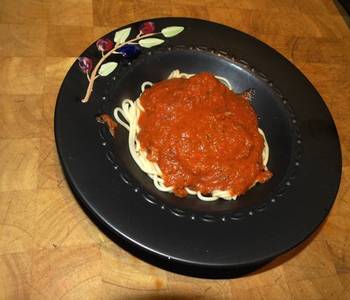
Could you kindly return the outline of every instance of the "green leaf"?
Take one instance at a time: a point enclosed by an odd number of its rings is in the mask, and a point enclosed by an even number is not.
[[[161,32],[164,36],[168,38],[171,37],[175,36],[182,32],[184,29],[184,27],[180,26],[169,26],[171,27],[167,27],[161,30]]]
[[[156,38],[145,38],[147,39],[142,39],[138,42],[140,46],[147,48],[150,48],[161,44],[164,43],[164,40]]]
[[[123,29],[116,32],[115,31],[114,41],[116,44],[120,44],[124,43],[129,36],[131,31],[131,27],[130,27]]]
[[[98,72],[99,75],[103,76],[107,76],[111,73],[117,68],[118,64],[119,63],[113,62],[108,62],[110,63],[106,63],[101,66]]]

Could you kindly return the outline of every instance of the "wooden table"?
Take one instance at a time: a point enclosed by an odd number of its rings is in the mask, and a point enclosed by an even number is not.
[[[0,232],[0,299],[247,299],[350,299],[350,40],[349,19],[336,3],[330,0],[166,0],[162,1],[150,0],[63,0],[59,1],[37,0],[2,0],[0,7]],[[56,98],[60,85],[68,69],[79,54],[98,37],[122,25],[139,20],[158,16],[185,16],[202,18],[226,24],[252,35],[272,46],[300,68],[318,90],[330,109],[339,131],[343,154],[343,173],[341,185],[334,207],[325,223],[312,240],[256,273],[242,278],[230,280],[202,280],[178,275],[154,267],[132,256],[110,241],[85,215],[70,192],[58,161],[53,132],[53,115]]]

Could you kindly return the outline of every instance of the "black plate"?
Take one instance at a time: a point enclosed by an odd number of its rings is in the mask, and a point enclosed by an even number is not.
[[[203,277],[231,277],[244,269],[248,269],[266,262],[294,247],[308,237],[326,217],[335,199],[341,177],[341,155],[338,135],[332,118],[325,104],[315,89],[299,70],[273,49],[252,37],[229,27],[202,20],[183,18],[163,18],[152,20],[158,29],[175,25],[182,26],[186,29],[160,46],[143,50],[137,58],[132,60],[112,58],[120,64],[111,75],[96,80],[91,100],[83,105],[80,101],[87,87],[87,81],[76,61],[63,82],[58,98],[55,115],[55,130],[57,147],[66,178],[80,202],[95,222],[120,244],[143,259],[172,271]],[[259,124],[266,134],[270,147],[270,157],[268,166],[275,176],[265,184],[258,185],[235,201],[228,202],[223,200],[207,203],[192,197],[181,199],[170,194],[157,191],[148,177],[140,171],[130,156],[127,146],[127,133],[121,126],[114,140],[104,125],[96,123],[94,116],[103,112],[112,114],[114,108],[125,98],[135,99],[139,94],[142,81],[163,81],[174,68],[189,73],[207,71],[228,78],[237,93],[253,87],[257,91],[252,103],[259,117]],[[82,55],[98,60],[100,55],[94,43]],[[141,22],[128,25],[133,28],[130,36],[136,36]],[[113,40],[114,31],[105,36]]]

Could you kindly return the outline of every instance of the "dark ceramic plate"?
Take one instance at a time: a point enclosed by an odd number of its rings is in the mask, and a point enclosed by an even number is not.
[[[87,79],[76,61],[63,82],[58,98],[55,115],[55,130],[57,147],[65,175],[78,200],[97,224],[121,245],[142,259],[172,271],[203,277],[230,277],[245,269],[253,268],[270,260],[296,246],[308,237],[326,217],[335,199],[341,177],[341,152],[336,128],[327,107],[315,89],[299,70],[274,50],[251,36],[225,26],[201,20],[182,18],[164,18],[152,20],[157,30],[171,26],[183,26],[185,30],[172,38],[157,37],[166,40],[163,44],[150,48],[142,48],[140,55],[132,59],[113,54],[108,61],[120,63],[110,75],[96,79],[92,95],[88,103],[80,102],[87,88]],[[130,156],[127,145],[127,132],[120,126],[115,140],[105,126],[96,122],[95,115],[101,113],[111,114],[124,98],[136,99],[140,92],[140,84],[145,81],[157,82],[166,78],[174,68],[189,73],[207,71],[228,78],[237,93],[252,88],[257,92],[252,103],[259,117],[259,126],[265,131],[270,147],[269,169],[275,174],[266,184],[256,186],[244,195],[231,202],[223,200],[207,203],[192,197],[181,199],[170,194],[157,191],[148,177],[140,171]],[[93,43],[82,55],[93,59],[95,65],[102,55]],[[128,40],[136,36],[143,21],[126,26],[132,28]],[[144,30],[153,31],[149,23]],[[115,31],[105,37],[113,39]]]

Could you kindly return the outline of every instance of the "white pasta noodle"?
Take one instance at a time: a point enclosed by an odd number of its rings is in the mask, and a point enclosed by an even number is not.
[[[144,108],[141,106],[140,97],[134,101],[129,99],[123,100],[121,107],[116,107],[114,110],[114,116],[117,122],[129,131],[128,144],[130,152],[134,160],[143,172],[144,172],[152,179],[155,186],[160,191],[172,193],[173,191],[173,187],[165,185],[162,177],[162,173],[157,163],[152,162],[148,160],[146,152],[142,150],[137,136],[140,130],[138,123],[139,117]],[[204,195],[198,191],[191,190],[190,188],[186,187],[185,189],[188,194],[197,196],[200,200],[207,201],[214,201],[220,198],[228,200],[235,200],[238,195],[231,195],[229,191],[216,190],[212,191],[211,196]],[[269,154],[269,149],[264,132],[259,127],[258,130],[264,140],[264,148],[262,154],[262,162],[266,170]],[[167,79],[178,78],[189,78],[195,75],[193,74],[182,73],[178,70],[173,70]],[[214,76],[231,90],[233,90],[229,82],[226,78],[218,76]],[[146,88],[153,85],[151,81],[146,81],[141,86],[141,95]],[[255,182],[252,186],[253,186],[257,183]]]

